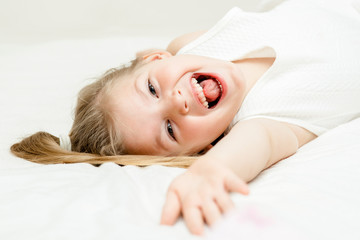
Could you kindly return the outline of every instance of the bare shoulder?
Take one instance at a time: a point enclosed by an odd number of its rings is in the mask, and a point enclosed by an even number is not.
[[[313,140],[318,136],[304,128],[293,124],[287,123],[282,123],[285,125],[289,128],[290,128],[293,133],[294,133],[298,140],[299,146],[300,147],[309,142]]]
[[[206,32],[207,31],[196,31],[198,32],[193,32],[182,35],[178,37],[171,41],[167,48],[167,51],[174,55],[184,46],[197,38]]]
[[[264,128],[274,143],[275,142],[280,142],[279,146],[283,146],[291,142],[289,139],[295,141],[298,148],[311,141],[317,137],[314,133],[300,126],[293,124],[285,122],[264,118],[255,118],[248,120],[242,122],[244,123],[255,124],[259,127],[260,126]]]
[[[316,138],[317,136],[313,133],[306,129],[302,127],[297,125],[284,122],[267,119],[259,119],[256,121],[258,121],[268,127],[271,131],[272,135],[278,137],[282,137],[281,134],[287,135],[287,132],[293,134],[296,138],[298,143],[298,147],[300,147]]]
[[[241,128],[245,129],[255,129],[256,133],[260,136],[262,136],[266,139],[268,144],[263,146],[270,146],[271,152],[267,165],[267,167],[272,165],[280,160],[288,157],[294,154],[300,147],[316,138],[316,135],[304,128],[297,125],[265,118],[260,118],[256,119],[244,120],[251,126],[249,127],[245,125]],[[251,135],[252,139],[255,136]],[[237,124],[233,127],[235,128]]]

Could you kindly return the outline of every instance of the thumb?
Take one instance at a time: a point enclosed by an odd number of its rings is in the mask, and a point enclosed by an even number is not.
[[[232,173],[227,176],[225,180],[225,188],[230,192],[237,192],[248,196],[249,192],[248,184],[236,175],[237,174]]]

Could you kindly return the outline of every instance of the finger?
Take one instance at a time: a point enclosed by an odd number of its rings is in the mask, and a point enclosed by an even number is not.
[[[186,224],[189,230],[192,234],[201,235],[203,235],[202,234],[204,230],[204,223],[202,214],[199,208],[194,206],[190,207],[188,207],[183,209],[183,217]]]
[[[214,200],[210,199],[206,201],[205,201],[202,206],[203,213],[206,223],[211,226],[219,219],[220,219],[222,215],[218,205],[217,204]]]
[[[235,174],[230,174],[226,177],[225,182],[225,189],[226,189],[231,192],[236,192],[246,195],[250,194],[249,193],[249,189],[247,184]]]
[[[224,191],[222,193],[217,195],[215,199],[216,202],[222,213],[225,213],[234,208],[234,204],[229,195],[230,194]]]
[[[161,223],[161,224],[168,225],[173,225],[176,221],[180,215],[181,211],[181,204],[177,195],[176,192],[172,191],[169,191],[167,195],[165,203],[162,210]]]

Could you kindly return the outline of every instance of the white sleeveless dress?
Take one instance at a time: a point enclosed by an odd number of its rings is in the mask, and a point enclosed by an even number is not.
[[[317,135],[360,116],[360,11],[356,1],[337,1],[329,0],[319,1],[295,0],[285,2],[272,10],[264,13],[255,13],[245,12],[236,7],[230,10],[217,24],[204,34],[181,49],[177,54],[195,54],[230,61],[254,57],[277,57],[274,63],[268,70],[257,82],[246,97],[239,111],[232,122],[231,127],[238,121],[254,118],[267,118],[290,123],[303,127]]]

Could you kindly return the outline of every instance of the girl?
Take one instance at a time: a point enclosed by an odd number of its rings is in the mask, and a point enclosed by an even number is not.
[[[132,164],[142,166],[154,164],[189,167],[185,173],[177,177],[170,185],[160,221],[171,226],[181,213],[190,231],[195,234],[202,234],[204,223],[211,225],[234,206],[229,196],[230,191],[248,194],[247,184],[264,169],[293,154],[302,146],[328,130],[360,116],[360,63],[358,59],[360,52],[360,15],[351,3],[331,1],[306,2],[308,1],[289,1],[267,13],[246,13],[237,8],[232,9],[213,28],[206,32],[187,34],[172,41],[166,50],[149,50],[140,52],[130,66],[109,70],[102,78],[81,90],[78,99],[73,127],[70,132],[68,142],[44,132],[37,133],[12,146],[11,151],[18,156],[39,163],[64,163],[85,162],[96,164],[112,161],[122,165]]]

